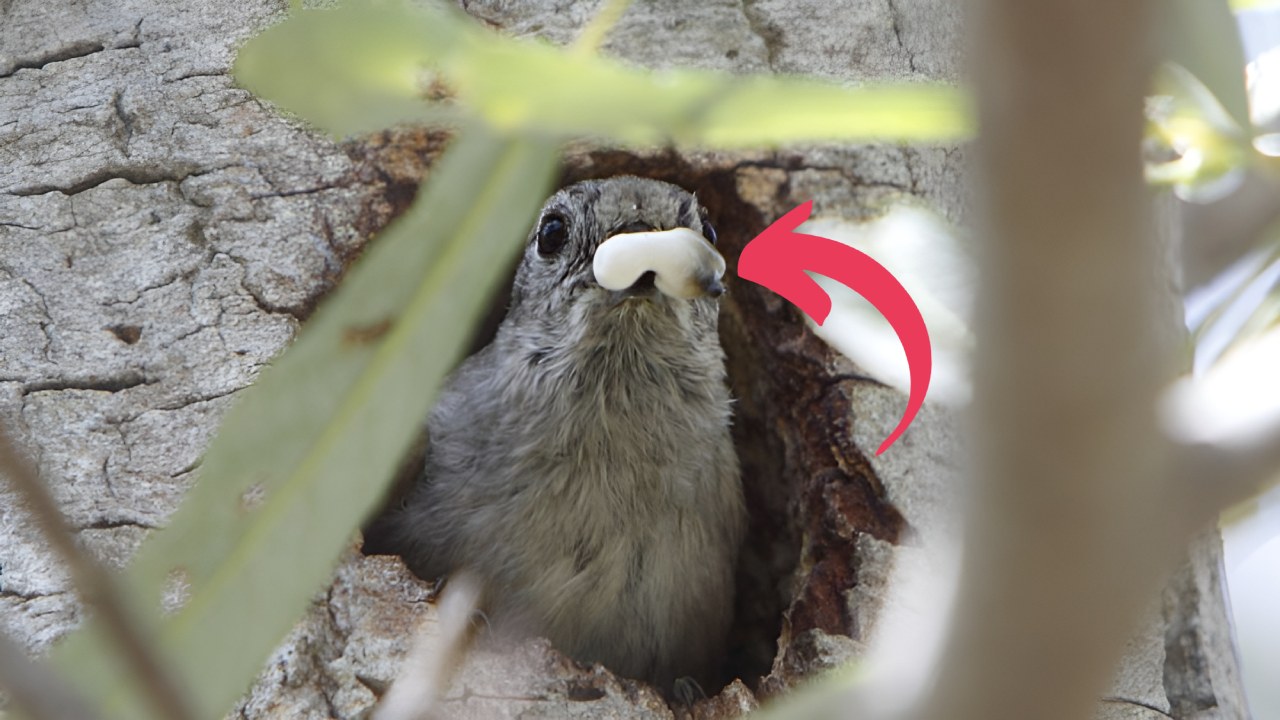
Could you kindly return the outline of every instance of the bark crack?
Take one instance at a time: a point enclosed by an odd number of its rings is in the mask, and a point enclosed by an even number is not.
[[[183,398],[171,403],[149,407],[136,411],[110,417],[105,420],[110,424],[123,424],[133,422],[145,414],[153,412],[169,412],[181,410],[192,406],[217,400],[235,393],[245,388],[238,387],[230,389],[212,393]],[[177,477],[199,466],[201,460],[197,460],[189,466],[174,473],[169,477]],[[126,449],[131,453],[130,445],[126,445]]]
[[[190,71],[173,77],[168,81],[173,82],[177,82],[189,79],[205,77],[226,77],[229,71],[225,69],[194,69]]]
[[[101,518],[93,521],[87,524],[80,526],[76,529],[80,531],[89,530],[109,530],[121,528],[139,528],[149,530],[154,530],[160,528],[157,525],[137,519],[115,518]]]
[[[197,404],[209,402],[229,396],[245,388],[237,387],[229,390],[186,398],[175,403],[149,408],[143,412],[158,411],[171,411],[180,410]],[[127,419],[136,419],[137,416]]]
[[[790,173],[800,170],[836,173],[853,186],[863,188],[883,188],[916,195],[914,175],[908,166],[908,172],[912,179],[911,185],[907,186],[887,180],[869,180],[854,173],[847,167],[835,165],[822,165],[805,163],[803,157],[776,158],[763,160],[750,160],[736,163],[728,169],[732,172],[747,168],[778,170]]]
[[[111,165],[88,174],[80,179],[65,185],[47,184],[37,184],[11,189],[8,193],[15,196],[33,196],[56,192],[67,196],[71,196],[91,189],[115,179],[122,179],[134,185],[146,185],[170,182],[179,183],[191,177],[197,177],[223,168],[192,169],[144,166]],[[116,111],[120,112],[121,108],[117,104]]]
[[[910,192],[914,195],[922,195],[919,184],[919,180],[917,172],[917,162],[921,156],[914,151],[904,158],[904,164],[907,170],[910,180]]]
[[[41,349],[41,356],[47,362],[52,362],[51,354],[55,339],[51,330],[54,324],[46,297],[35,284],[28,279],[6,270],[7,274],[15,278],[29,289],[38,301],[39,310],[44,317],[38,324],[45,341]]]
[[[103,51],[106,47],[101,43],[96,41],[82,40],[72,42],[33,57],[12,61],[8,67],[0,70],[0,78],[8,77],[23,69],[41,70],[51,64],[87,56]]]
[[[122,154],[129,158],[129,144],[133,135],[134,114],[127,111],[124,106],[123,101],[124,92],[118,89],[112,96],[112,107],[117,123],[117,130],[116,134]]]
[[[228,253],[223,253],[246,272],[241,281],[241,287],[260,310],[267,314],[276,315],[285,315],[291,317],[300,324],[303,320],[303,313],[292,308],[274,303],[267,299],[259,290],[252,287],[248,281],[248,270],[250,266],[250,262],[244,258]]]
[[[750,32],[760,38],[765,47],[767,67],[772,71],[776,69],[775,65],[782,41],[781,32],[754,8],[755,0],[742,0],[743,15],[747,22]]]
[[[101,464],[100,471],[103,483],[112,499],[117,500],[119,499],[111,479],[111,474],[109,466],[110,455],[104,456]],[[120,436],[123,441],[123,435],[117,426],[116,431]]]
[[[1174,720],[1174,716],[1163,710],[1151,704],[1133,699],[1113,696],[1108,696],[1101,699],[1102,703],[1129,705],[1147,710],[1166,718]]]
[[[45,593],[25,593],[20,591],[0,588],[0,598],[11,598],[23,603],[45,598],[58,596],[67,594],[67,591],[56,591]]]
[[[892,29],[898,44],[906,56],[909,68],[913,73],[917,72],[917,69],[913,52],[909,49],[904,41],[901,30],[901,13],[896,0],[886,0],[892,21]]]
[[[329,190],[337,189],[346,187],[345,185],[337,184],[326,184],[315,187],[255,194],[249,195],[250,199],[257,200],[271,198],[280,198],[314,194]]]

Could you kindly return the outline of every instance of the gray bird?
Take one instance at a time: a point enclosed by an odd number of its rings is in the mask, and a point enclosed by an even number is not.
[[[715,234],[694,196],[674,185],[632,176],[574,184],[548,199],[531,234],[515,278],[510,307],[491,344],[467,359],[448,380],[427,423],[429,445],[421,478],[385,523],[386,540],[420,577],[431,579],[467,569],[484,584],[482,605],[493,629],[500,634],[541,635],[570,656],[683,695],[684,679],[714,681],[732,615],[735,566],[746,520],[737,459],[730,437],[731,401],[716,327],[723,260],[714,250]],[[639,279],[621,290],[602,287],[594,254],[606,240],[616,249],[638,237],[626,270]],[[688,236],[704,247],[686,247],[692,260],[650,256],[649,236]],[[685,271],[696,292],[671,294],[671,274]]]

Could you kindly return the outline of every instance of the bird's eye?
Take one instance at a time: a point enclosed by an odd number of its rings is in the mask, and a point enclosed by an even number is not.
[[[560,251],[568,237],[568,230],[567,225],[563,217],[553,214],[549,214],[543,218],[537,233],[538,252],[543,255],[550,255]]]
[[[707,219],[703,218],[702,223],[702,234],[713,246],[717,244],[717,235],[715,230],[711,223]]]

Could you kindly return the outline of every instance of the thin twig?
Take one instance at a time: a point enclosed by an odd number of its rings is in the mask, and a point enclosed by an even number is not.
[[[159,716],[171,720],[188,720],[194,717],[187,698],[158,657],[154,643],[148,641],[148,635],[127,606],[112,576],[85,554],[78,546],[54,500],[27,459],[16,448],[7,432],[0,427],[0,471],[9,481],[35,519],[49,544],[67,566],[81,600],[97,609],[107,635],[114,643]]]
[[[480,603],[481,585],[477,578],[464,572],[450,578],[441,596],[435,632],[429,632],[433,625],[424,624],[404,663],[399,676],[374,712],[374,720],[428,720],[438,716],[440,702],[472,642],[474,634],[473,616]]]
[[[23,648],[5,634],[0,632],[0,688],[4,689],[15,706],[26,716],[32,720],[98,720],[100,716],[87,705],[58,674],[44,665],[29,658]]]

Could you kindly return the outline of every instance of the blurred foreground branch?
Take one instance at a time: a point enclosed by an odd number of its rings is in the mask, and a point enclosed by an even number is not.
[[[1213,514],[1170,511],[1192,505],[1193,490],[1174,475],[1175,447],[1157,424],[1158,393],[1174,376],[1182,327],[1166,276],[1139,157],[1143,128],[1143,101],[1155,64],[1151,39],[1156,14],[1147,0],[1024,3],[1019,0],[977,0],[971,14],[980,133],[976,149],[981,273],[973,415],[976,441],[959,579],[953,606],[936,612],[947,618],[930,671],[911,681],[904,672],[897,687],[864,685],[856,693],[860,717],[967,720],[1078,720],[1092,716],[1138,620],[1196,530]],[[832,703],[828,714],[852,717]]]
[[[1140,615],[1192,531],[1167,518],[1168,449],[1157,428],[1154,406],[1160,386],[1171,378],[1169,318],[1158,315],[1157,286],[1147,279],[1160,264],[1138,152],[1143,131],[1143,100],[1154,65],[1151,37],[1154,13],[1146,0],[1024,3],[1017,0],[981,0],[972,21],[981,135],[978,143],[980,232],[984,237],[975,392],[976,445],[973,489],[957,603],[939,667],[937,686],[913,715],[919,718],[1076,720],[1090,716]]]
[[[63,682],[62,678],[43,665],[29,658],[25,649],[0,632],[0,689],[9,694],[15,706],[33,720],[96,720],[99,716],[93,711]]]

